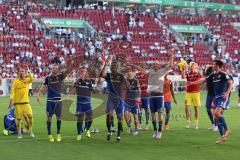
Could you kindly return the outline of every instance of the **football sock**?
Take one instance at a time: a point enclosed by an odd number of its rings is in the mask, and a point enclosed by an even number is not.
[[[88,125],[88,119],[85,119],[85,122],[84,129],[87,129]]]
[[[89,130],[92,124],[92,120],[88,120],[88,123],[86,124],[88,124],[86,128],[86,130]]]
[[[150,109],[148,108],[146,109],[145,109],[146,123],[147,125],[149,123],[150,111]]]
[[[222,118],[218,119],[217,120],[218,128],[221,136],[225,135],[224,134],[224,130],[223,125],[220,119]]]
[[[159,126],[158,131],[161,132],[162,132],[162,127],[163,121],[159,121]]]
[[[212,124],[215,124],[213,115],[211,109],[207,109],[207,112],[210,120]]]
[[[118,131],[117,136],[120,137],[121,136],[122,128],[122,123],[120,122],[118,122]]]
[[[111,121],[111,117],[109,116],[107,116],[106,121],[107,128],[108,132],[111,132],[111,123],[112,125]]]
[[[223,118],[223,115],[220,119],[220,120],[222,123],[224,130],[227,131],[228,129],[224,116]]]
[[[155,131],[157,131],[156,122],[157,121],[153,120],[152,123],[154,130]]]
[[[168,125],[169,120],[170,116],[170,110],[166,110],[165,125]]]
[[[77,127],[78,135],[82,135],[83,133],[83,122],[77,122]]]
[[[114,128],[114,117],[112,115],[110,120],[111,122],[111,127]]]
[[[195,118],[194,124],[197,125],[198,125],[198,118]]]
[[[51,135],[51,122],[47,121],[47,127],[48,135]]]
[[[60,134],[61,126],[61,120],[57,120],[57,134]]]
[[[142,112],[141,110],[138,114],[139,124],[142,124]]]

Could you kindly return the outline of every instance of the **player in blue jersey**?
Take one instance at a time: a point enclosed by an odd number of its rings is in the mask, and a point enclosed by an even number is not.
[[[126,70],[127,78],[128,83],[129,85],[127,89],[127,92],[125,102],[125,119],[128,127],[127,132],[129,134],[130,134],[132,129],[131,126],[131,114],[133,114],[135,130],[134,135],[139,135],[139,119],[138,121],[139,105],[135,102],[140,99],[140,93],[141,93],[139,81],[135,78],[133,74],[132,69],[131,70],[130,68]]]
[[[14,114],[15,110],[14,108],[10,108],[9,113],[8,111],[7,115],[4,116],[4,128],[5,128],[3,132],[5,134],[3,135],[8,135],[10,133],[15,134],[19,133],[18,132],[16,124],[16,120]]]
[[[51,128],[52,118],[55,113],[57,120],[57,136],[56,138],[57,142],[61,142],[62,139],[60,133],[61,128],[62,108],[62,100],[61,96],[63,88],[62,89],[64,80],[68,75],[71,71],[72,68],[71,65],[70,61],[68,61],[67,66],[67,68],[65,72],[61,72],[60,70],[60,66],[58,64],[54,64],[51,74],[47,76],[44,83],[40,88],[39,92],[37,95],[37,102],[40,102],[40,100],[39,96],[43,94],[44,90],[47,89],[47,101],[46,106],[47,120],[47,124],[48,138],[49,142],[54,142],[54,139],[51,132]]]
[[[10,108],[8,113],[6,113],[8,114],[4,116],[4,127],[3,134],[5,135],[14,134],[18,134],[17,125],[16,126],[16,121],[14,113],[15,113],[15,108]],[[24,116],[26,124],[25,126],[27,130],[28,128],[28,121],[27,116]],[[21,133],[23,134],[25,132],[24,128],[21,128]]]
[[[122,124],[124,108],[124,101],[123,101],[125,94],[125,90],[127,83],[127,81],[124,75],[124,74],[118,72],[117,62],[115,61],[114,60],[111,64],[110,70],[112,71],[109,73],[107,73],[107,68],[110,63],[110,61],[111,60],[107,59],[101,72],[100,73],[100,77],[105,79],[107,83],[108,93],[108,98],[106,108],[106,115],[107,113],[106,120],[107,128],[108,132],[107,137],[108,142],[111,139],[112,133],[111,127],[112,125],[114,111],[114,109],[117,115],[118,123],[117,142],[120,142],[122,129]]]
[[[220,144],[226,141],[228,136],[232,133],[231,132],[228,128],[225,120],[223,116],[223,112],[227,109],[227,104],[231,90],[232,90],[233,83],[229,75],[226,73],[222,71],[223,66],[223,62],[220,60],[215,60],[214,63],[214,73],[210,74],[207,78],[194,82],[189,82],[188,86],[189,85],[198,84],[202,84],[208,81],[209,83],[210,81],[213,85],[215,99],[214,97],[214,107],[216,108],[214,111],[214,115],[216,118],[218,126],[219,131],[221,136],[220,136],[216,142],[218,144]]]
[[[77,123],[77,131],[78,133],[77,140],[80,141],[84,132],[83,128],[83,124],[84,114],[86,115],[85,122],[86,135],[89,139],[91,137],[90,130],[89,130],[91,126],[93,119],[93,111],[91,103],[91,93],[93,90],[93,85],[94,81],[87,78],[87,69],[83,67],[80,67],[79,70],[79,77],[74,84],[75,90],[77,94],[77,105],[76,109]]]
[[[209,130],[216,131],[218,130],[217,123],[215,118],[213,114],[214,108],[214,98],[215,100],[214,91],[213,84],[211,80],[207,80],[206,83],[207,95],[206,102],[205,107],[206,105],[206,110],[212,125],[209,129]],[[214,71],[212,66],[210,66],[206,69],[205,74],[208,76],[214,72],[212,71]]]

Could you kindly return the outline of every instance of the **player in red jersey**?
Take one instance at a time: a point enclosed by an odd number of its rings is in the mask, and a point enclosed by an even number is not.
[[[190,128],[190,107],[193,102],[195,114],[195,118],[194,125],[195,129],[198,129],[198,124],[199,110],[200,104],[201,106],[200,99],[200,85],[196,84],[198,85],[194,85],[188,86],[187,84],[186,91],[185,106],[185,110],[187,122],[186,128]],[[190,62],[189,69],[188,71],[187,68],[184,68],[182,75],[183,79],[187,79],[187,83],[197,81],[202,78],[202,72],[198,66],[197,63],[193,62]]]
[[[148,75],[141,72],[137,72],[136,75],[136,77],[139,81],[141,88],[141,102],[139,116],[139,129],[143,128],[142,127],[142,112],[144,109],[145,113],[145,125],[144,130],[148,130],[150,128],[148,127],[150,114],[149,100],[149,96],[147,92],[148,80]],[[141,67],[146,69],[147,67],[147,66],[144,62],[141,66]]]

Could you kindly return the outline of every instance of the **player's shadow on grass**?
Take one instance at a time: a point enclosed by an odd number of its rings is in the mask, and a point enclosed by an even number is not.
[[[64,99],[62,102],[62,107],[63,111],[62,120],[67,121],[76,121],[76,116],[74,112],[73,114],[70,110],[71,106],[72,105],[74,101],[70,99]],[[106,95],[98,94],[93,94],[92,97],[96,99],[100,99],[102,102],[98,104],[96,108],[94,108],[93,113],[93,118],[97,118],[102,116],[105,115],[105,108],[107,97]]]

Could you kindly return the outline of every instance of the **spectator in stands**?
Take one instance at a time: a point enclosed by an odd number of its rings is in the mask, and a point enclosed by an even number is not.
[[[228,56],[230,56],[228,52],[224,55],[224,59],[226,63],[229,63],[230,61],[230,57]]]
[[[214,44],[214,50],[216,54],[220,56],[220,53],[218,51],[218,40],[216,40],[216,42]]]
[[[139,27],[143,28],[145,23],[143,21],[139,20],[138,25]]]
[[[211,59],[213,62],[216,58],[216,55],[214,54],[211,55]]]

